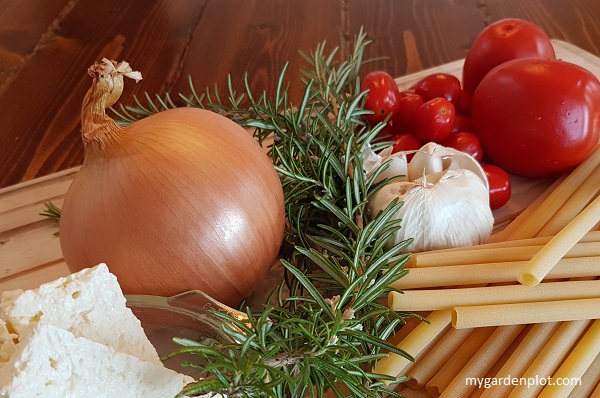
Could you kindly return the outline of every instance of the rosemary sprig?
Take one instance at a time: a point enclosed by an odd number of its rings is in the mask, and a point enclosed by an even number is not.
[[[291,104],[285,81],[286,66],[280,75],[274,97],[253,96],[246,78],[244,94],[235,93],[230,77],[226,99],[222,99],[216,87],[199,95],[190,80],[191,96],[180,95],[186,106],[202,107],[225,115],[247,128],[253,129],[255,137],[264,145],[271,140],[269,152],[284,189],[287,225],[282,252],[282,262],[286,271],[285,283],[275,289],[262,311],[256,312],[246,309],[248,320],[241,320],[220,312],[215,314],[223,319],[223,328],[232,340],[228,343],[203,344],[187,340],[175,339],[182,347],[167,357],[184,353],[193,354],[196,360],[186,364],[210,376],[189,385],[180,395],[223,394],[232,397],[323,397],[327,389],[338,397],[377,397],[398,395],[386,388],[385,382],[398,383],[404,379],[372,373],[373,365],[389,351],[410,358],[408,354],[388,342],[388,337],[413,314],[396,313],[380,302],[391,284],[408,272],[402,268],[408,257],[403,251],[409,242],[390,248],[386,245],[401,224],[392,218],[402,204],[395,202],[379,214],[370,214],[365,208],[370,196],[387,181],[376,182],[375,176],[367,177],[364,172],[362,154],[382,126],[371,128],[362,122],[364,93],[360,91],[359,71],[367,42],[365,34],[361,30],[350,47],[346,42],[327,54],[324,42],[308,55],[303,55],[310,68],[303,71],[304,94],[299,104]],[[115,111],[124,125],[154,113],[178,106],[168,97],[147,97],[145,106],[139,100],[135,107],[123,107]]]
[[[48,202],[43,205],[45,205],[45,209],[42,213],[38,214],[45,217],[47,217],[56,221],[60,221],[61,213],[61,209],[56,205],[52,202]]]

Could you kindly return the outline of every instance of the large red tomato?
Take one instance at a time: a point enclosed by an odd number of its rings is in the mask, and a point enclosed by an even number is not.
[[[556,174],[574,167],[587,157],[598,143],[600,123],[600,82],[592,73],[576,65],[555,59],[522,58],[506,62],[490,71],[481,82],[472,99],[472,120],[474,131],[478,134],[485,153],[499,166],[510,173],[526,177],[542,177]]]
[[[480,32],[467,54],[463,69],[463,89],[472,95],[482,78],[495,66],[512,59],[536,56],[544,58],[555,58],[554,48],[548,37],[540,27],[528,21],[517,19],[502,19],[488,26]]]

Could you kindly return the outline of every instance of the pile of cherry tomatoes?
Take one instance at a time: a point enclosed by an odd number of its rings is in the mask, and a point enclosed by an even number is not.
[[[600,133],[600,82],[593,74],[581,67],[556,58],[552,43],[541,28],[530,22],[517,19],[504,19],[491,24],[480,33],[467,53],[462,72],[462,81],[450,74],[434,73],[425,77],[407,89],[400,91],[392,77],[384,71],[377,71],[367,74],[362,83],[362,89],[367,90],[364,108],[373,112],[364,118],[373,126],[385,121],[384,127],[376,139],[393,142],[393,151],[416,150],[429,141],[465,152],[481,163],[490,184],[490,207],[494,210],[509,201],[511,191],[509,174],[527,178],[555,176],[572,169],[588,157],[598,144]]]
[[[362,82],[361,90],[368,90],[364,107],[374,113],[365,116],[366,120],[373,126],[388,120],[375,140],[393,142],[393,152],[417,150],[426,143],[433,142],[467,153],[480,162],[484,161],[484,153],[478,137],[473,131],[471,120],[471,95],[461,88],[460,80],[456,76],[445,73],[434,73],[425,77],[407,89],[400,90],[392,77],[384,71],[375,71],[366,75]],[[490,206],[494,209],[501,207],[509,200],[511,193],[510,179],[507,173],[499,167],[489,163],[482,163],[482,167],[487,175],[490,188]]]

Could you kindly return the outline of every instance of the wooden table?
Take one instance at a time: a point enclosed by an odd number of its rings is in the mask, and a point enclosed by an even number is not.
[[[188,77],[192,77],[195,87],[200,90],[215,85],[225,87],[227,75],[231,74],[234,87],[241,90],[244,72],[248,73],[253,92],[273,92],[279,72],[287,60],[290,64],[288,76],[290,81],[299,81],[299,69],[305,64],[298,51],[308,52],[325,39],[331,48],[339,43],[339,34],[351,39],[363,26],[372,42],[367,49],[367,58],[381,58],[366,66],[364,70],[382,69],[397,77],[464,57],[477,34],[490,22],[506,17],[517,17],[533,21],[543,28],[550,37],[566,41],[594,54],[600,55],[600,3],[596,0],[319,0],[108,0],[104,1],[80,0],[0,0],[0,167],[0,188],[80,165],[83,159],[79,122],[80,103],[90,83],[86,68],[103,57],[127,61],[144,75],[142,83],[127,85],[121,104],[132,104],[133,95],[176,93],[189,94]],[[292,100],[298,101],[300,87],[292,86]]]

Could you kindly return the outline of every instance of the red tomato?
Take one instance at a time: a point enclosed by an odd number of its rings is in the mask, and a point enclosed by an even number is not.
[[[589,155],[598,143],[600,122],[600,82],[592,73],[576,65],[555,59],[523,58],[506,62],[490,71],[482,81],[473,98],[471,115],[474,131],[478,135],[485,153],[496,164],[510,173],[525,177],[541,177],[553,175],[566,171],[577,165]]]
[[[459,104],[461,88],[459,79],[453,75],[446,73],[435,73],[427,76],[418,82],[414,87],[415,93],[421,95],[425,101],[440,97],[444,98],[450,102],[456,107]]]
[[[420,149],[423,145],[423,143],[417,139],[414,135],[410,134],[401,134],[396,136],[395,137],[395,141],[393,145],[392,153],[404,151],[416,150]]]
[[[466,131],[461,131],[459,132],[454,132],[447,136],[440,144],[447,147],[453,148],[460,151],[464,152],[472,156],[476,160],[480,162],[483,158],[483,150],[481,146],[480,142],[476,134]]]
[[[413,92],[407,91],[402,91],[398,100],[398,107],[392,117],[392,124],[395,131],[398,134],[412,133],[414,130],[414,115],[416,111],[424,102],[423,98],[419,95]]]
[[[511,183],[508,174],[501,168],[497,166],[489,164],[483,164],[482,167],[487,177],[489,186],[490,204],[490,209],[496,209],[507,203],[511,195]]]
[[[461,114],[466,116],[470,116],[471,112],[471,109],[472,95],[463,89],[461,89],[458,105],[456,106],[456,110],[457,114]]]
[[[446,138],[451,132],[455,117],[455,108],[448,100],[438,97],[426,102],[417,109],[414,118],[414,134],[416,138],[423,142],[440,142]]]
[[[472,124],[470,117],[460,114],[457,113],[455,116],[455,120],[453,125],[452,132],[469,131],[473,131]]]
[[[361,85],[361,91],[367,91],[364,108],[374,112],[373,114],[365,115],[365,119],[372,125],[374,125],[385,120],[390,114],[396,111],[398,103],[399,90],[395,81],[389,74],[383,71],[376,71],[367,74],[364,79]]]
[[[382,129],[378,132],[373,141],[377,142],[386,141],[393,141],[395,133],[395,131],[392,126],[388,123],[384,125]]]
[[[555,58],[555,53],[552,44],[547,36],[541,28],[530,22],[518,19],[502,19],[491,24],[480,32],[467,54],[463,69],[463,88],[472,95],[479,83],[488,72],[497,65],[512,59],[536,56],[544,58]]]

